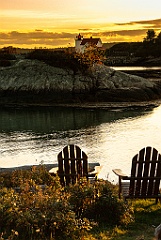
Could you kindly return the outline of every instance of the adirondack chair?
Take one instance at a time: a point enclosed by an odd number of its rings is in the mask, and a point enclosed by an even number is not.
[[[70,184],[74,184],[82,177],[86,177],[87,181],[90,178],[94,178],[94,180],[97,176],[97,171],[95,170],[91,172],[88,171],[88,160],[87,162],[88,157],[87,156],[78,146],[74,145],[68,145],[63,148],[63,149],[58,155],[58,171],[57,171],[59,178],[60,176],[60,181],[63,186],[66,186]]]
[[[128,176],[125,174],[119,169],[113,169],[113,171],[119,178],[119,198],[121,198],[121,194],[123,196],[125,200],[129,198],[144,198],[142,199],[151,198],[155,198],[157,203],[159,198],[161,198],[161,193],[160,195],[159,189],[161,177],[161,156],[156,149],[148,146],[148,147],[141,149],[138,154],[135,155],[132,160],[131,175],[132,176]]]

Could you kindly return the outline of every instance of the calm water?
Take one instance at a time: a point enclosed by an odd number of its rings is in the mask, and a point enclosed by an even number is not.
[[[148,67],[140,66],[119,66],[115,67],[116,66],[112,67],[116,70],[123,71],[121,70],[132,71],[151,71],[154,70],[152,71],[161,70],[161,67],[159,66]]]
[[[139,110],[138,109],[109,111],[104,109],[98,110],[63,108],[48,108],[30,109],[26,108],[12,109],[0,109],[0,167],[8,167],[46,163],[56,163],[58,154],[66,144],[78,144],[87,154],[90,162],[98,162],[103,166],[100,177],[107,178],[111,181],[116,181],[116,177],[112,172],[112,168],[122,168],[125,172],[129,173],[131,165],[131,159],[139,150],[145,146],[150,145],[156,147],[161,153],[161,143],[160,139],[161,133],[161,107]]]

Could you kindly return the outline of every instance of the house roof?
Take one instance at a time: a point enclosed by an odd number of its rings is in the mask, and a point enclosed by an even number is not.
[[[85,45],[87,43],[94,44],[98,45],[97,44],[100,40],[100,38],[94,38],[90,37],[92,38],[84,38],[81,43],[80,45]]]

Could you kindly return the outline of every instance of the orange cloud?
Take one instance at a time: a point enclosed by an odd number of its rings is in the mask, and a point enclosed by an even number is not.
[[[18,31],[13,31],[5,33],[0,31],[0,43],[1,47],[6,46],[26,47],[30,48],[35,46],[36,47],[47,47],[51,48],[60,47],[67,47],[69,44],[74,47],[74,40],[76,36],[79,32],[85,37],[87,36],[100,37],[103,42],[122,41],[142,41],[145,36],[148,29],[154,29],[158,34],[161,30],[161,19],[156,19],[154,20],[129,22],[125,23],[115,23],[108,31],[108,26],[103,28],[89,28],[84,28],[77,30],[73,33],[69,32],[62,32],[64,31],[58,32],[46,31],[42,29],[35,29],[35,31],[24,32]],[[129,27],[132,26],[132,28]]]
[[[142,26],[143,28],[143,26],[147,28],[147,27],[160,28],[161,28],[161,19],[156,19],[154,20],[147,20],[137,21],[133,21],[126,23],[128,22],[124,23],[114,23],[117,25],[121,26],[134,25],[138,25],[138,24]]]

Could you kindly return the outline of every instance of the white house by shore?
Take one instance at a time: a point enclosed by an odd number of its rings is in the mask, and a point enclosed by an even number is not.
[[[84,53],[85,49],[90,46],[95,46],[99,48],[102,48],[103,45],[101,39],[99,38],[92,38],[94,37],[86,38],[82,38],[84,37],[79,34],[80,35],[76,36],[75,41],[75,51],[78,53]]]

